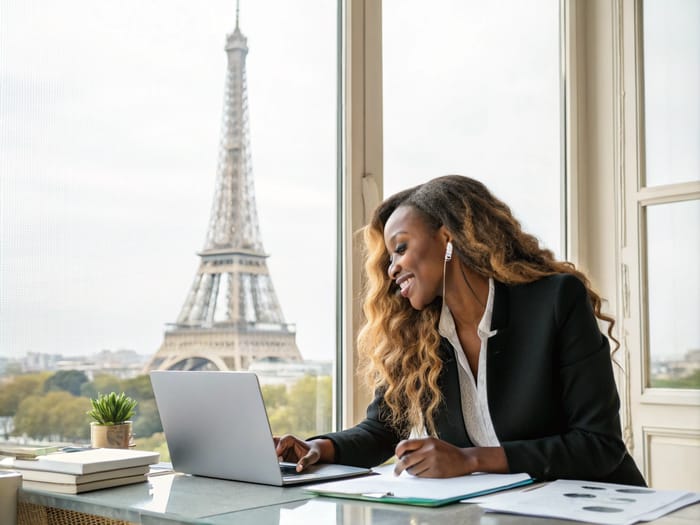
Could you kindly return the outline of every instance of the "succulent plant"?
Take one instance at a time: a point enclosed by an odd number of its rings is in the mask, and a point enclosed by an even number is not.
[[[109,395],[98,394],[97,399],[91,399],[92,409],[86,413],[96,422],[101,425],[114,425],[121,424],[129,420],[134,414],[134,410],[137,404],[135,400],[129,397],[122,391],[119,395],[112,391]]]

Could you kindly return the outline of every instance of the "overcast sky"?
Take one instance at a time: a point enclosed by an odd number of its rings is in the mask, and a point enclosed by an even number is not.
[[[196,252],[203,247],[214,189],[226,61],[223,42],[235,25],[235,0],[129,0],[117,2],[0,0],[0,356],[18,356],[30,351],[76,355],[125,348],[152,355],[162,342],[164,325],[176,319],[199,263]],[[534,10],[531,2],[441,1],[427,5],[417,0],[384,0],[384,107],[385,189],[389,193],[442,174],[461,173],[481,179],[511,205],[526,227],[553,250],[560,252],[560,137],[557,0],[539,0]],[[334,353],[335,337],[336,5],[332,0],[242,0],[241,27],[250,47],[247,64],[253,164],[259,218],[270,271],[286,320],[297,325],[297,342],[305,359],[331,359]]]
[[[200,261],[195,253],[203,247],[214,190],[226,64],[225,39],[235,26],[235,1],[200,2],[163,0],[112,2],[77,1],[39,2],[0,0],[0,131],[1,149],[0,355],[20,355],[27,351],[86,354],[101,350],[124,348],[151,355],[161,344],[165,323],[175,321]],[[305,358],[334,356],[335,176],[336,8],[331,1],[243,1],[240,26],[249,39],[248,81],[256,194],[264,246],[270,255],[269,267],[287,321],[298,324],[298,344]]]

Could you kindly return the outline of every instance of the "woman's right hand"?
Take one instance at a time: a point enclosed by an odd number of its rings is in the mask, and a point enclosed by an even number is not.
[[[281,461],[297,463],[296,469],[298,473],[308,467],[320,461],[322,457],[321,440],[304,441],[292,435],[285,435],[281,437],[273,437],[277,455]]]

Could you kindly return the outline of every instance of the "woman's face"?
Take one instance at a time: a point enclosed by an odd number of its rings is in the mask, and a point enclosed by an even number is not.
[[[442,286],[444,257],[447,237],[440,234],[445,228],[435,231],[430,229],[419,212],[409,206],[403,206],[396,209],[386,222],[384,230],[384,239],[391,261],[388,271],[389,277],[394,280],[401,290],[401,295],[408,299],[414,309],[420,310],[432,302],[442,292]]]

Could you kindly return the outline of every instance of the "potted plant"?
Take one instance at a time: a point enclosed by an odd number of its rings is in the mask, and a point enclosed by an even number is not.
[[[86,413],[95,421],[91,421],[91,446],[95,448],[128,448],[133,445],[132,423],[130,419],[133,415],[137,402],[122,392],[118,394],[112,391],[109,395],[98,394],[97,399],[91,398],[92,409]]]

